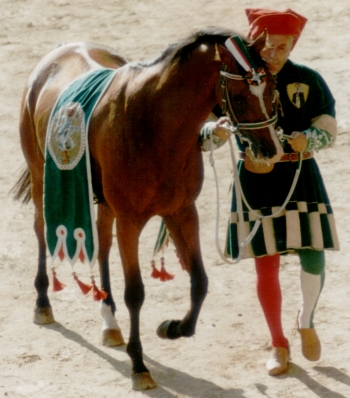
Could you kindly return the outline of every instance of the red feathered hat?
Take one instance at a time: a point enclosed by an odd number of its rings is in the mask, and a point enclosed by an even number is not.
[[[290,35],[295,37],[294,46],[298,39],[307,21],[307,19],[290,9],[283,11],[279,11],[256,8],[254,9],[245,9],[249,23],[249,29],[248,38],[255,40],[266,28],[269,34]]]

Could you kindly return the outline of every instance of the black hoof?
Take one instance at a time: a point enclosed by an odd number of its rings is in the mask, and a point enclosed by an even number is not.
[[[157,329],[157,336],[163,339],[177,339],[181,337],[182,337],[182,335],[180,329],[180,321],[175,321],[167,320],[160,324]]]

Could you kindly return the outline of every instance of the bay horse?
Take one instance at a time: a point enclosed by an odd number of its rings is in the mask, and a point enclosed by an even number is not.
[[[157,386],[144,363],[139,331],[139,315],[144,299],[144,289],[138,258],[138,244],[141,231],[150,218],[157,215],[163,218],[190,277],[191,289],[191,303],[189,311],[182,320],[165,321],[158,327],[158,336],[172,339],[193,336],[201,307],[207,292],[208,279],[203,265],[200,248],[198,218],[195,201],[201,190],[203,178],[202,154],[198,140],[200,128],[216,104],[222,104],[221,67],[226,64],[226,76],[242,76],[245,72],[225,46],[225,42],[234,32],[219,28],[209,27],[169,47],[155,60],[144,63],[129,63],[115,51],[109,47],[87,43],[73,43],[58,47],[45,56],[31,72],[24,91],[20,114],[20,131],[21,145],[28,166],[15,187],[15,197],[26,202],[32,198],[35,206],[34,228],[38,241],[38,268],[35,285],[38,294],[33,322],[40,324],[55,322],[47,292],[49,284],[46,267],[46,245],[44,232],[43,199],[43,181],[46,134],[51,111],[63,89],[72,81],[92,70],[100,68],[110,68],[118,70],[91,115],[88,134],[93,190],[98,200],[97,226],[99,245],[98,258],[102,288],[108,295],[102,305],[105,328],[103,338],[106,345],[121,345],[123,340],[114,316],[115,306],[111,291],[108,260],[112,241],[113,222],[116,218],[117,238],[125,280],[125,302],[129,312],[131,324],[127,350],[132,362],[132,381],[134,389],[148,389]],[[255,122],[259,124],[273,117],[274,78],[266,69],[266,81],[261,87],[261,95],[256,95],[245,78],[227,79],[226,86],[229,101],[237,119],[242,123]],[[273,163],[279,160],[281,152],[273,125],[244,131],[257,154]],[[246,42],[253,57],[257,58],[267,39],[264,34],[254,42]]]

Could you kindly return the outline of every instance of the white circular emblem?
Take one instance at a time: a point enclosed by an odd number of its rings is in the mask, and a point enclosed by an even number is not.
[[[76,166],[84,154],[86,145],[85,116],[84,112],[81,106],[78,102],[71,102],[65,104],[60,108],[56,112],[51,119],[48,131],[47,144],[49,152],[57,167],[62,170],[70,170],[76,167]]]

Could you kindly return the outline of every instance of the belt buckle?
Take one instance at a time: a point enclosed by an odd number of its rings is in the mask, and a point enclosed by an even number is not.
[[[297,153],[292,152],[292,153],[289,154],[289,161],[292,162],[296,162],[298,160],[298,156]],[[297,155],[295,159],[293,156],[293,155]]]

